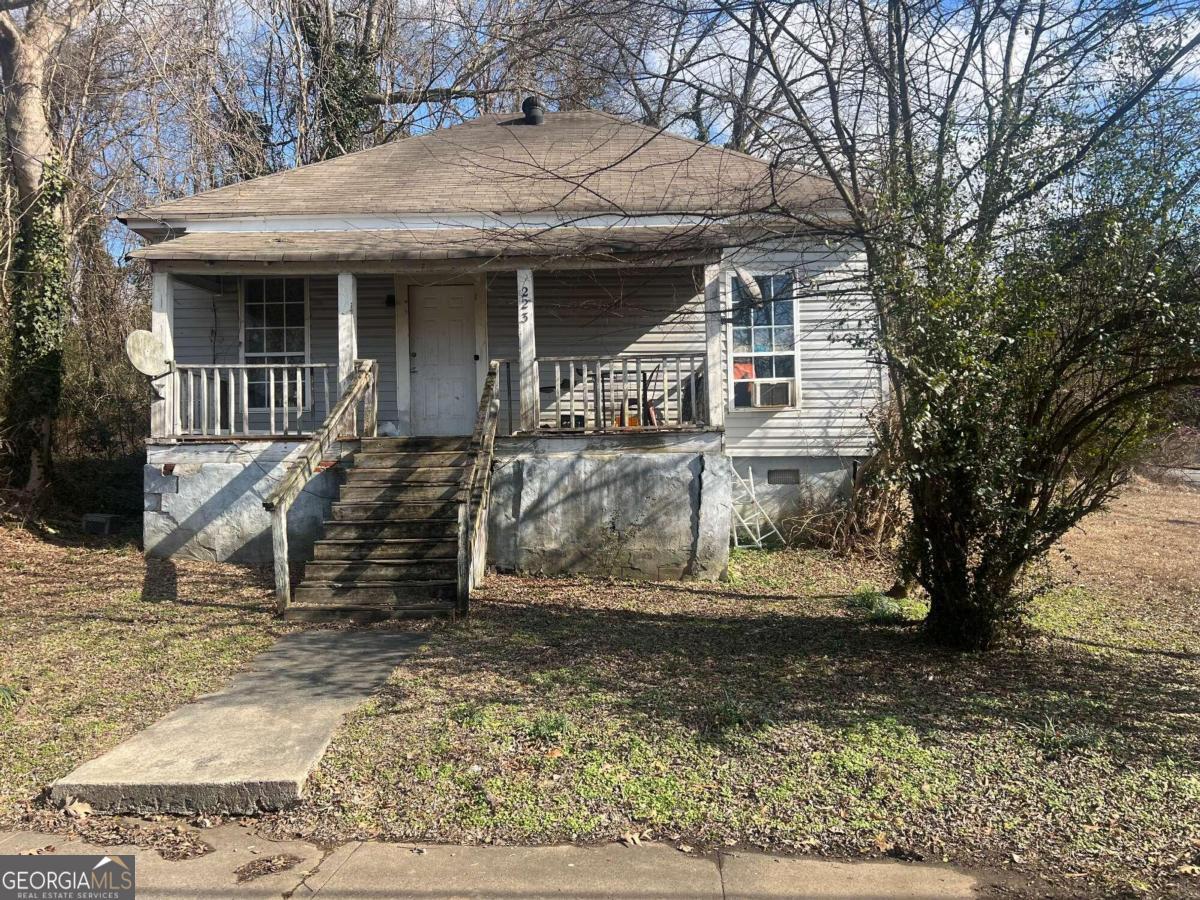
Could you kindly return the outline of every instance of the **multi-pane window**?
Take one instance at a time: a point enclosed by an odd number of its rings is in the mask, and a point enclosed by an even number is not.
[[[262,278],[246,277],[243,284],[244,312],[244,357],[247,364],[293,366],[305,364],[307,356],[305,278]],[[268,368],[255,368],[248,371],[249,405],[255,408],[268,407]],[[275,404],[280,408],[285,403],[278,371]],[[290,385],[289,402],[295,402],[295,388]]]
[[[754,276],[762,296],[761,301],[754,299],[736,275],[732,277],[733,295],[732,347],[733,351],[733,403],[735,408],[795,406],[795,306],[792,274],[783,274]]]

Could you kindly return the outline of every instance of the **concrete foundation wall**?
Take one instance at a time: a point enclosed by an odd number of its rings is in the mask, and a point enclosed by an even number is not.
[[[157,445],[148,446],[144,478],[143,542],[146,555],[269,565],[272,559],[270,514],[261,506],[264,498],[302,448],[298,442],[265,442]],[[307,559],[337,491],[337,472],[331,471],[318,474],[307,484],[288,513],[289,553],[293,559]]]
[[[748,478],[752,469],[756,497],[759,503],[780,526],[803,512],[824,508],[846,497],[852,480],[855,462],[854,458],[829,456],[825,457],[792,456],[788,457],[737,457],[732,460],[733,468],[744,478]],[[773,472],[776,478],[795,479],[795,484],[770,484]]]
[[[719,433],[673,435],[508,438],[497,440],[490,515],[489,562],[501,570],[547,574],[581,573],[640,579],[721,578],[727,568],[730,524],[730,464]]]

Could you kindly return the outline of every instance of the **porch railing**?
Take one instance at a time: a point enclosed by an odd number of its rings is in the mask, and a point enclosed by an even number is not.
[[[465,501],[459,505],[458,574],[458,589],[457,598],[459,615],[465,615],[472,592],[485,575],[488,543],[488,515],[495,440],[500,414],[500,402],[498,386],[500,362],[492,360],[486,376],[470,444],[470,450],[474,457],[468,483]]]
[[[263,501],[263,507],[272,514],[272,540],[277,607],[281,615],[291,600],[290,571],[288,560],[287,511],[308,482],[322,467],[322,462],[330,448],[341,437],[373,437],[376,433],[378,413],[378,366],[375,360],[357,360],[346,388],[324,420],[305,446],[298,459],[291,464]]]
[[[539,385],[539,432],[565,433],[638,432],[698,428],[706,425],[707,398],[704,375],[706,362],[704,351],[660,354],[625,354],[612,357],[566,356],[538,357],[536,366]],[[502,423],[507,433],[515,433],[520,427],[519,368],[515,360],[503,360],[500,367]]]
[[[321,363],[306,363],[297,365],[259,364],[176,365],[170,377],[174,380],[174,434],[180,437],[299,436],[313,433],[326,419],[337,400],[337,365]]]

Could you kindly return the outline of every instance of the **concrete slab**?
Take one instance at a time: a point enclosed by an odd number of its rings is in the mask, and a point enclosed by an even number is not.
[[[911,900],[976,897],[977,879],[947,867],[891,862],[854,862],[723,852],[718,858],[683,853],[667,845],[576,847],[475,847],[351,842],[326,851],[304,841],[273,841],[238,822],[199,832],[212,851],[190,860],[166,861],[155,852],[122,845],[101,847],[50,834],[20,833],[6,835],[5,854],[33,848],[56,854],[135,853],[140,900],[184,900],[188,898],[279,898],[335,900],[380,900],[394,897],[463,900],[470,898],[581,898],[587,900],[610,898],[699,898],[703,900],[776,900],[780,898]],[[245,877],[258,868],[266,871],[255,877]],[[265,860],[280,860],[275,866],[264,866]]]
[[[81,846],[78,842],[64,836],[37,832],[19,832],[8,834],[0,844],[0,853],[7,855],[13,855],[35,850],[44,850],[51,852],[49,848],[53,848],[53,852],[91,852],[76,849]],[[64,851],[63,847],[76,848]]]
[[[360,848],[365,845],[361,842],[354,842],[338,846],[329,852],[320,862],[317,867],[306,874],[302,882],[297,888],[293,896],[299,900],[312,896],[320,891],[344,866],[348,864]]]
[[[415,651],[424,638],[411,632],[378,631],[314,631],[289,635],[255,659],[249,671],[235,677],[225,689],[181,707],[101,757],[84,764],[52,786],[51,798],[61,801],[71,797],[87,801],[96,811],[248,814],[285,807],[299,800],[309,773],[319,761],[341,719],[385,682],[392,669]]]
[[[925,900],[929,898],[976,898],[977,879],[945,867],[898,862],[842,862],[818,859],[786,858],[765,855],[722,853],[721,866],[726,900],[782,900],[786,898],[819,898],[823,900],[854,900],[865,897],[887,900]]]
[[[318,867],[324,854],[320,849],[306,842],[268,840],[239,825],[226,825],[202,832],[202,839],[214,847],[213,852],[190,860],[168,861],[152,851],[121,851],[137,853],[138,900],[181,900],[185,898],[232,897],[259,900],[276,899],[295,890],[306,875]],[[248,878],[249,869],[273,859],[287,868]],[[244,880],[239,881],[239,869]]]
[[[436,898],[440,900],[467,898],[529,898],[535,900],[570,897],[598,900],[605,898],[686,898],[700,900],[722,900],[721,876],[714,860],[686,855],[662,844],[630,848],[618,845],[594,847],[487,847],[411,846],[368,843],[362,846],[314,895],[321,900],[347,900],[351,898]]]
[[[165,860],[156,852],[127,845],[99,846],[46,834],[23,833],[5,848],[4,853],[18,853],[22,850],[49,848],[47,855],[104,854],[131,854],[136,856],[137,897],[141,900],[186,900],[190,898],[237,898],[241,900],[275,900],[296,890],[306,876],[318,868],[324,853],[313,845],[298,841],[275,841],[265,838],[238,824],[229,824],[201,832],[202,839],[212,847],[212,852],[187,860]],[[247,867],[261,866],[264,860],[276,860],[275,866],[287,866],[252,878]]]

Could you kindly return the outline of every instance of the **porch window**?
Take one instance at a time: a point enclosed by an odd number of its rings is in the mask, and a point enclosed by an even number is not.
[[[733,301],[732,334],[732,390],[733,406],[738,409],[795,407],[796,403],[795,304],[794,280],[791,273],[753,276],[762,294],[762,302],[754,300],[736,275],[731,276]]]
[[[260,278],[248,277],[243,280],[243,343],[244,361],[249,365],[297,366],[307,363],[308,347],[308,320],[306,278]],[[249,406],[265,410],[268,404],[268,368],[253,368],[248,370],[248,388]],[[282,386],[277,382],[275,401],[277,408],[284,405]],[[289,385],[288,405],[294,405],[297,400],[295,383]]]

